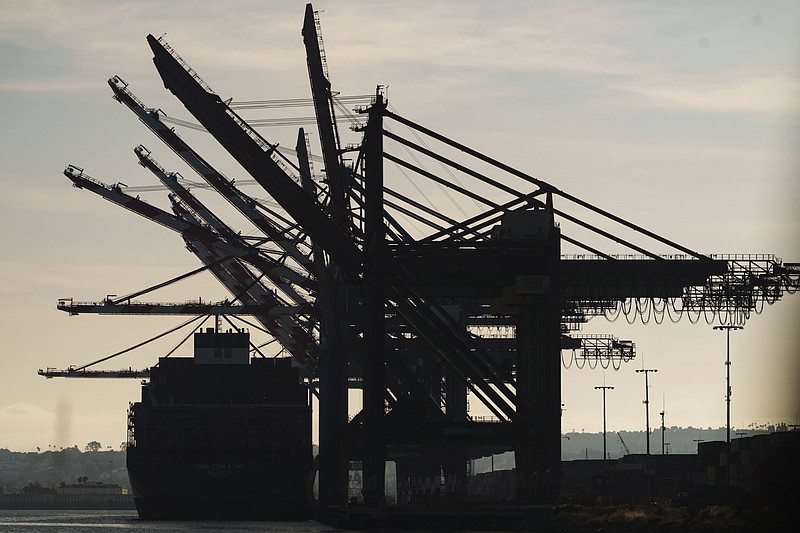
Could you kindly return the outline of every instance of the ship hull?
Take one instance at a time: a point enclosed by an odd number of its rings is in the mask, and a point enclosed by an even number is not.
[[[136,509],[140,519],[157,521],[174,520],[209,521],[213,520],[228,521],[297,521],[309,519],[307,509],[292,505],[287,506],[283,500],[277,502],[261,498],[219,499],[174,497],[166,498],[159,497],[155,498],[134,498]]]
[[[183,456],[155,454],[133,448],[128,449],[127,459],[129,478],[137,511],[141,519],[148,520],[273,520],[280,521],[303,520],[308,518],[305,490],[305,475],[290,464],[277,463],[273,461],[239,460],[229,455],[187,454]]]

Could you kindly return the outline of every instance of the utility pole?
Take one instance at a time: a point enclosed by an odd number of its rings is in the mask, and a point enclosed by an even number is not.
[[[661,417],[661,454],[665,456],[665,411],[662,402],[662,411],[659,413]]]
[[[598,390],[602,390],[603,396],[603,455],[604,467],[605,469],[607,458],[606,428],[606,391],[615,389],[611,386],[604,386],[596,386],[595,389]]]
[[[726,359],[725,363],[726,367],[726,450],[727,455],[725,473],[726,471],[726,484],[730,484],[731,441],[730,434],[730,407],[731,397],[730,374],[730,330],[742,330],[744,326],[732,325],[721,325],[713,327],[714,330],[722,330],[726,331]]]
[[[649,391],[648,374],[652,372],[654,373],[657,372],[657,369],[637,369],[635,373],[644,373],[645,379],[645,390],[646,396],[644,401],[646,412],[646,434],[647,438],[646,443],[646,453],[648,457],[650,454],[650,437],[649,414]]]

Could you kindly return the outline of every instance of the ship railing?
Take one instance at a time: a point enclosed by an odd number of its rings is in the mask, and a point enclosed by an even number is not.
[[[496,417],[492,416],[470,416],[470,422],[489,423],[502,423],[502,421]]]
[[[60,298],[57,302],[57,308],[82,307],[96,307],[118,305],[148,307],[157,306],[168,307],[181,306],[194,307],[223,306],[230,305],[230,300],[225,300],[217,301],[200,299],[196,300],[186,300],[182,302],[158,302],[128,301],[116,302],[110,299],[106,299],[101,301],[75,301],[71,298]]]
[[[714,260],[722,260],[732,262],[761,262],[780,263],[783,261],[773,254],[709,254],[708,257]],[[619,260],[653,260],[651,256],[640,254],[611,254],[607,256],[603,256],[595,254],[561,254],[561,260],[607,260],[607,257]],[[667,260],[678,260],[682,261],[695,260],[699,259],[694,256],[686,254],[659,254],[658,257]]]

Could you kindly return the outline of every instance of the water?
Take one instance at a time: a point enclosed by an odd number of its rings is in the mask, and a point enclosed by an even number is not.
[[[244,522],[178,521],[160,522],[140,520],[135,511],[91,511],[31,510],[0,510],[0,533],[80,533],[85,531],[91,533],[157,533],[161,532],[198,533],[230,532],[239,533],[321,533],[339,531],[330,527],[313,521],[296,522]]]

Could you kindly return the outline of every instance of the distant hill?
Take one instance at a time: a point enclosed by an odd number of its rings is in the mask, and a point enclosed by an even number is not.
[[[56,451],[32,452],[13,452],[6,449],[0,449],[0,489],[7,493],[18,492],[29,483],[38,483],[44,487],[58,487],[61,483],[70,484],[76,483],[78,478],[87,477],[89,481],[115,483],[130,490],[125,462],[125,451],[92,451],[82,452],[76,447]]]
[[[669,454],[696,454],[698,441],[724,441],[726,437],[726,428],[689,428],[672,427],[665,429],[664,433],[665,451]],[[561,460],[601,459],[603,455],[603,432],[593,433],[568,432],[562,435]],[[631,454],[646,454],[646,431],[607,431],[607,453],[611,459],[620,458],[625,452],[622,440],[627,446]],[[514,467],[514,458],[513,452],[475,460],[475,473],[481,473],[493,470],[506,470]],[[777,431],[789,431],[785,423],[777,426],[767,426],[754,430],[742,431],[731,429],[731,439],[742,437],[736,433],[744,433],[748,436],[771,433]],[[650,450],[651,454],[661,454],[661,429],[651,431]]]
[[[686,428],[672,427],[665,429],[663,436],[665,454],[696,454],[698,441],[726,441],[726,428]],[[587,459],[602,459],[603,453],[603,432],[593,433],[584,433],[570,432],[564,434],[562,441],[562,460]],[[632,454],[641,454],[647,452],[646,431],[623,431],[608,431],[606,448],[609,458],[618,458],[625,454],[624,444]],[[656,429],[651,428],[650,449],[650,454],[662,454],[662,433],[660,427]],[[770,433],[781,429],[771,426],[762,430],[747,431],[747,436]],[[737,430],[731,429],[731,439],[738,438],[742,435],[736,435]],[[784,425],[783,430],[789,430]]]
[[[123,451],[81,451],[76,447],[55,451],[33,452],[14,452],[0,448],[0,490],[7,492],[18,492],[29,483],[38,483],[44,487],[56,487],[63,483],[75,483],[79,477],[88,477],[89,481],[113,482],[130,490]],[[669,454],[696,454],[698,441],[725,441],[725,428],[685,428],[673,427],[666,429],[664,436]],[[569,432],[562,436],[562,460],[591,459],[602,459],[603,433],[585,433]],[[646,453],[645,431],[607,431],[607,451],[610,458],[619,458],[625,453],[620,436],[632,454]],[[506,470],[514,467],[514,454],[509,452],[493,457],[482,458],[475,461],[475,472],[479,473],[491,470]],[[661,454],[661,428],[652,431],[650,445],[652,454]],[[789,430],[784,424],[746,431],[747,436]],[[732,438],[739,438],[741,431],[732,429]],[[317,446],[313,446],[316,455]]]

